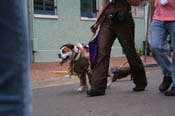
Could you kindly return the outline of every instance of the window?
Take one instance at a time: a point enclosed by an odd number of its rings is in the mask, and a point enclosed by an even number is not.
[[[55,11],[55,7],[56,9],[55,5],[55,1],[53,0],[34,0],[34,13],[37,14],[51,15],[55,15],[56,14]]]
[[[81,0],[81,17],[92,18],[96,18],[97,16],[97,5],[96,0]]]

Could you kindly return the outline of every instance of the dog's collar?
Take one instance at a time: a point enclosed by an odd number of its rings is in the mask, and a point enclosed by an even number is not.
[[[74,59],[74,63],[78,63],[80,61],[81,57],[81,52],[79,47],[77,47],[78,51],[75,55]]]
[[[74,60],[74,64],[78,64],[79,63],[81,59],[81,54],[80,57],[76,60]]]

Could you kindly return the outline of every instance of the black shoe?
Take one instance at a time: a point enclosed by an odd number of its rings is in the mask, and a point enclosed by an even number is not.
[[[116,82],[117,79],[113,77],[112,78],[112,82]]]
[[[167,96],[175,96],[175,87],[172,87],[170,90],[165,92],[164,95]]]
[[[105,95],[105,92],[101,92],[93,89],[91,89],[87,91],[87,95],[90,97],[99,96]]]
[[[167,90],[170,86],[172,82],[172,78],[167,76],[166,75],[163,79],[162,83],[159,85],[159,91],[163,92]]]
[[[133,88],[133,91],[137,92],[144,91],[145,90],[145,86],[137,86]]]

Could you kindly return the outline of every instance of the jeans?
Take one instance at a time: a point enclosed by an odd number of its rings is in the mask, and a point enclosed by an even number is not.
[[[149,40],[150,48],[151,48],[154,59],[155,59],[162,69],[162,72],[164,76],[171,76],[173,80],[173,86],[175,86],[175,56],[174,58],[175,52],[175,21],[163,21],[153,20],[151,24],[150,31],[150,36]],[[169,45],[172,47],[173,51],[173,56],[172,63],[170,60],[168,55],[169,51]],[[171,43],[170,44],[168,43],[167,38],[169,35]]]
[[[31,89],[29,79],[29,57],[28,32],[26,24],[26,22],[24,14],[23,4],[22,0],[1,0],[0,7],[0,36],[1,40],[0,45],[0,116],[31,116]]]

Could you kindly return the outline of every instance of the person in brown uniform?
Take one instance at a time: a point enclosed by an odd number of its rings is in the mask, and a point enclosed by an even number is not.
[[[91,27],[91,30],[94,34],[96,31],[98,26],[100,25],[100,28],[98,42],[98,49],[97,62],[93,69],[92,70],[92,78],[91,83],[92,81],[91,89],[87,90],[87,95],[90,97],[96,96],[105,95],[106,86],[107,82],[108,71],[110,58],[111,48],[116,38],[118,38],[119,41],[121,45],[129,63],[129,65],[131,69],[131,74],[134,79],[133,80],[135,86],[132,91],[144,91],[146,86],[147,86],[147,81],[145,71],[141,60],[136,51],[134,39],[134,33],[135,25],[131,12],[131,5],[135,6],[139,5],[141,1],[139,0],[102,0],[102,4],[100,8],[96,23]]]

